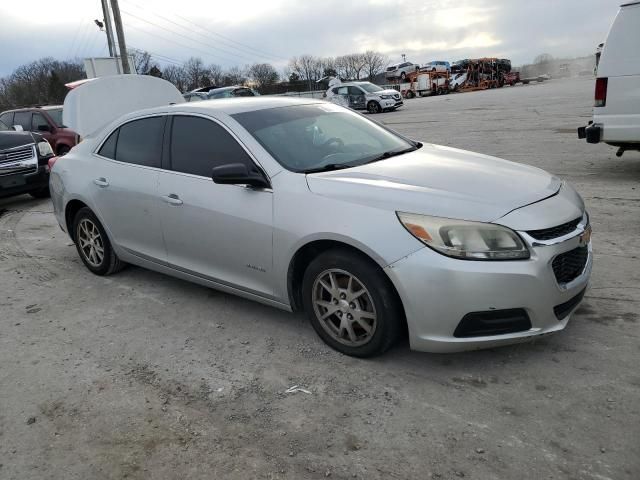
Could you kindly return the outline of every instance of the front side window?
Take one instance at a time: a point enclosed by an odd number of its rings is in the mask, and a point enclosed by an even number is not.
[[[18,125],[22,126],[23,130],[27,131],[31,131],[31,112],[16,112],[14,119],[14,125]]]
[[[173,119],[171,138],[171,170],[206,177],[211,177],[213,167],[233,163],[244,163],[250,170],[255,168],[253,162],[241,145],[220,125],[215,122],[201,117],[183,116],[175,115]]]
[[[61,108],[57,108],[53,109],[48,109],[47,112],[51,119],[57,127],[63,128],[65,127],[63,123],[63,109]]]
[[[49,124],[43,115],[39,113],[34,113],[32,117],[32,125],[31,130],[36,131],[41,131],[41,128],[45,129],[50,126],[49,125]]]
[[[289,170],[297,172],[306,172],[331,167],[346,168],[385,158],[418,148],[415,144],[408,141],[362,116],[344,108],[330,104],[312,104],[266,109],[241,113],[232,115],[279,163]]]
[[[119,161],[139,165],[159,168],[161,164],[162,145],[165,117],[150,117],[145,119],[136,120],[126,123],[119,128],[119,132],[116,144],[115,159]]]
[[[3,122],[0,119],[0,131],[6,131],[10,130],[8,126]]]

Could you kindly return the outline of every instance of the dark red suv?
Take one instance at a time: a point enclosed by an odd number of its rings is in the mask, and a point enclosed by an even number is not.
[[[7,111],[0,114],[0,121],[9,126],[20,125],[24,131],[31,131],[41,134],[50,144],[56,154],[60,156],[66,154],[72,147],[76,145],[78,136],[74,131],[64,126],[62,120],[62,106],[44,106],[42,107],[26,108]]]

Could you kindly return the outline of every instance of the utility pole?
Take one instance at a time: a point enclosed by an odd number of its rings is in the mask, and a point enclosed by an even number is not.
[[[123,28],[122,23],[118,2],[118,0],[111,0],[111,5],[113,12],[115,25],[117,36],[123,68],[123,74],[130,74],[130,69],[126,47]]]
[[[104,21],[108,44],[109,53],[110,57],[116,57],[115,45],[113,39],[113,32],[112,28],[110,11],[108,5],[107,0],[101,0],[103,13],[103,17]]]

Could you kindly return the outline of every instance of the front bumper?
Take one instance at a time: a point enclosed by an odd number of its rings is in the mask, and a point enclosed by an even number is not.
[[[394,99],[380,99],[380,104],[383,109],[396,108],[403,105],[403,103],[402,99],[398,100]]]
[[[591,243],[588,244],[588,258],[582,273],[568,284],[558,284],[550,264],[556,256],[580,246],[579,234],[555,245],[530,246],[532,253],[530,260],[514,261],[468,261],[449,258],[426,247],[388,266],[385,270],[398,292],[403,303],[408,324],[411,348],[420,351],[445,353],[493,347],[521,342],[564,329],[568,322],[571,314],[578,306],[590,277],[593,259]],[[528,330],[498,335],[459,338],[453,334],[465,315],[475,312],[486,312],[512,309],[524,309],[532,325]],[[561,312],[562,317],[558,318],[555,312]]]
[[[49,178],[48,166],[41,165],[34,171],[27,173],[18,173],[6,175],[0,175],[0,198],[18,195],[45,188],[48,186]]]

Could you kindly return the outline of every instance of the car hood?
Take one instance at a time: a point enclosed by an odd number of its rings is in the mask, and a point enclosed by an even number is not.
[[[435,145],[425,144],[420,150],[381,161],[348,169],[306,175],[310,190],[316,194],[384,209],[467,220],[491,222],[516,209],[555,195],[562,185],[561,180],[539,169],[472,152]]]
[[[378,97],[382,95],[393,95],[398,94],[400,93],[396,90],[392,89],[386,89],[384,90],[366,94],[369,96]]]
[[[9,149],[25,145],[34,144],[34,139],[30,132],[6,131],[2,131],[0,134],[0,151]]]

